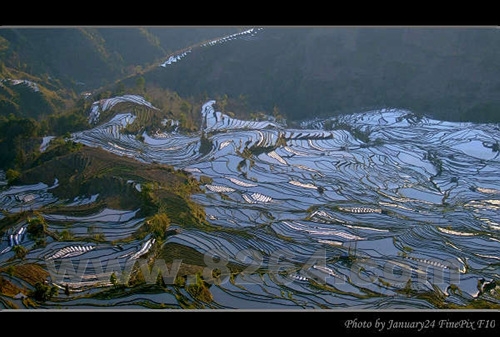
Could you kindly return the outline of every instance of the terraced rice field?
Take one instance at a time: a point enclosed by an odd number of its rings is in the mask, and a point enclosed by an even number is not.
[[[182,308],[179,298],[188,298],[199,307],[234,309],[389,309],[400,308],[433,309],[446,305],[465,306],[478,298],[499,307],[499,297],[482,289],[483,284],[499,279],[500,247],[500,158],[498,147],[500,132],[498,125],[447,122],[417,117],[407,111],[385,109],[327,119],[306,121],[294,129],[269,121],[245,121],[232,118],[214,109],[215,101],[208,101],[202,106],[203,134],[211,143],[210,151],[201,151],[201,134],[143,134],[143,141],[121,133],[122,128],[135,120],[133,114],[119,114],[107,123],[74,134],[72,140],[147,163],[164,163],[189,172],[196,177],[207,176],[213,180],[204,185],[205,193],[194,195],[194,201],[204,206],[209,223],[217,230],[183,228],[181,224],[171,224],[178,231],[166,238],[164,245],[184,246],[202,261],[201,268],[214,300],[202,304],[185,289],[170,285],[160,292],[130,292],[102,298],[91,295],[109,288],[112,271],[126,269],[130,262],[146,256],[153,243],[150,237],[117,246],[111,242],[131,236],[144,223],[135,210],[123,211],[109,209],[87,217],[45,216],[51,230],[63,230],[66,222],[71,221],[74,235],[88,235],[90,223],[105,235],[107,242],[91,245],[84,242],[50,242],[43,248],[29,250],[27,259],[45,262],[54,270],[68,269],[68,277],[53,281],[61,287],[66,283],[86,295],[65,297],[45,303],[44,307]],[[58,201],[50,193],[51,186],[39,185],[14,187],[0,191],[0,205],[10,213],[27,207],[35,209]],[[13,255],[10,241],[24,224],[12,228],[0,244],[0,263]],[[175,260],[160,260],[156,266],[173,277]],[[95,202],[98,197],[84,199],[77,196],[71,202]],[[21,235],[16,240],[29,247],[33,243]],[[219,278],[211,279],[213,270],[219,272]],[[329,128],[332,122],[343,127]],[[236,265],[240,272],[232,273]]]

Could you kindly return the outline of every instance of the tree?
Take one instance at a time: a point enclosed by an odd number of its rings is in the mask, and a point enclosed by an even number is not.
[[[8,169],[6,172],[6,177],[8,181],[9,184],[13,184],[14,183],[18,180],[21,175],[22,174],[18,171],[13,169]]]
[[[162,212],[163,213],[158,213],[156,214],[150,219],[146,222],[147,227],[149,232],[150,232],[157,238],[161,239],[164,235],[170,225],[170,219],[167,214]]]
[[[191,284],[188,285],[186,289],[193,297],[205,302],[210,302],[213,300],[213,296],[209,289],[207,284],[203,279],[200,273],[196,273],[195,278],[195,282]]]
[[[67,229],[65,229],[61,231],[58,238],[59,241],[71,241],[74,237],[73,233],[69,230]]]
[[[139,76],[136,81],[136,88],[137,88],[139,92],[144,93],[145,91],[145,84],[146,82],[144,77],[143,76]]]
[[[225,94],[217,100],[217,106],[218,106],[220,111],[224,113],[225,111],[225,109],[228,103],[228,96],[229,95]]]
[[[114,271],[110,276],[110,281],[113,286],[117,286],[118,282],[118,279]]]
[[[24,259],[26,256],[28,251],[24,246],[20,245],[16,245],[12,248],[15,253],[16,258]]]
[[[120,82],[118,82],[116,86],[114,95],[117,96],[121,96],[125,94],[126,93],[126,89],[124,84],[121,80]]]
[[[30,292],[30,296],[34,298],[34,299],[38,301],[43,302],[50,300],[52,297],[56,296],[58,292],[58,288],[55,286],[51,286],[45,283],[39,282],[38,281],[35,285],[35,289],[34,290]]]
[[[47,223],[44,217],[40,214],[36,216],[38,217],[32,218],[28,218],[28,223],[27,232],[30,236],[31,238],[35,239],[44,238],[47,232]]]

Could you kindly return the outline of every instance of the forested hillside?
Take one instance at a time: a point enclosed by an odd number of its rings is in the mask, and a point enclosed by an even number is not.
[[[144,85],[140,85],[141,81],[135,78],[131,88],[125,88],[120,80],[132,76],[144,73],[148,68],[155,67],[173,51],[184,48],[190,45],[238,32],[241,28],[231,27],[196,29],[177,27],[169,29],[162,28],[110,27],[71,27],[67,28],[47,27],[21,27],[17,28],[0,28],[0,168],[24,167],[35,156],[43,136],[52,135],[59,136],[89,127],[88,116],[91,103],[96,100],[126,93],[135,93],[146,94]],[[151,91],[150,98],[160,100],[164,97],[175,97],[169,104],[171,116],[180,115],[180,103],[173,103],[182,99],[174,92],[167,92],[160,88]],[[185,115],[183,119],[188,126],[193,124],[190,116]]]
[[[31,28],[10,28],[0,29],[0,59],[4,66],[28,73],[33,76],[45,76],[62,80],[65,86],[73,85],[77,88],[91,90],[113,82],[146,66],[160,61],[167,53],[186,47],[194,43],[236,32],[237,28],[210,28],[202,29],[174,28],[98,27],[75,27],[63,28],[51,27]]]
[[[245,97],[249,110],[272,111],[276,107],[291,120],[356,112],[387,107],[405,108],[440,119],[464,121],[499,122],[500,101],[500,30],[489,27],[301,27],[270,27],[262,29],[253,40],[238,40],[223,44],[216,48],[205,48],[187,57],[185,61],[164,69],[154,69],[145,76],[147,82],[151,85],[175,89],[181,95],[193,95],[205,92],[210,96],[227,94],[230,98]]]

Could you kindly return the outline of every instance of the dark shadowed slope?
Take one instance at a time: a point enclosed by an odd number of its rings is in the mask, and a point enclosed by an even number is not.
[[[377,108],[390,107],[402,108],[448,120],[498,121],[500,77],[500,35],[498,29],[486,27],[298,27],[265,27],[251,38],[240,39],[194,50],[189,56],[169,67],[158,67],[144,76],[148,84],[171,88],[184,96],[206,94],[212,98],[226,94],[232,97],[246,96],[250,110],[272,111],[275,106],[290,119],[300,119],[321,115],[328,116]]]

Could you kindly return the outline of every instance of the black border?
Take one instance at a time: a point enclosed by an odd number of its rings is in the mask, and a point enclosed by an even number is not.
[[[497,336],[500,328],[500,310],[451,310],[415,311],[408,310],[388,311],[343,311],[333,310],[303,311],[191,310],[143,310],[131,311],[107,309],[101,310],[0,310],[1,320],[24,335],[27,331],[67,334],[100,334],[122,332],[128,334],[211,334],[224,335],[251,334],[268,335],[278,333],[282,336],[319,335],[334,336],[403,335],[429,335],[433,334]],[[79,26],[303,26],[500,26],[500,21],[496,10],[485,5],[467,6],[455,3],[448,8],[439,8],[437,4],[429,5],[418,3],[400,3],[391,7],[374,4],[367,6],[362,3],[325,3],[285,3],[281,4],[241,2],[223,6],[212,2],[205,3],[187,2],[182,3],[166,2],[151,2],[147,4],[115,3],[108,5],[101,3],[82,2],[63,5],[50,5],[44,2],[37,4],[26,3],[25,10],[6,10],[0,22],[0,27]],[[435,321],[434,327],[417,331],[413,329],[379,330],[374,327],[377,319],[388,324],[389,320],[412,322]],[[480,319],[494,321],[496,326],[490,329],[452,328],[439,328],[440,320],[473,322],[477,325]],[[354,319],[373,323],[371,328],[348,328],[345,323]]]
[[[0,311],[2,322],[6,322],[13,327],[19,327],[24,334],[31,329],[35,332],[41,329],[51,333],[80,334],[80,333],[104,335],[108,333],[118,334],[122,332],[128,334],[156,334],[163,335],[182,334],[195,335],[200,333],[212,335],[262,335],[267,336],[277,334],[281,336],[355,336],[386,335],[397,336],[420,335],[426,336],[435,335],[468,336],[472,335],[487,336],[498,336],[500,331],[500,310],[452,310],[414,311],[405,310],[355,311],[323,310],[306,311],[296,310],[283,311],[209,310],[114,310],[110,309],[96,310],[42,310],[8,310]],[[423,323],[417,327],[411,328],[388,327],[391,322]],[[483,322],[481,329],[478,322]],[[382,321],[385,325],[382,329]]]
[[[0,26],[141,26],[268,26],[500,26],[500,18],[493,4],[463,4],[459,3],[445,4],[416,2],[412,3],[348,2],[333,2],[299,3],[289,2],[275,3],[243,2],[223,3],[186,1],[164,2],[121,2],[109,3],[86,1],[68,4],[39,2],[27,3],[25,8],[5,7],[0,20]]]

